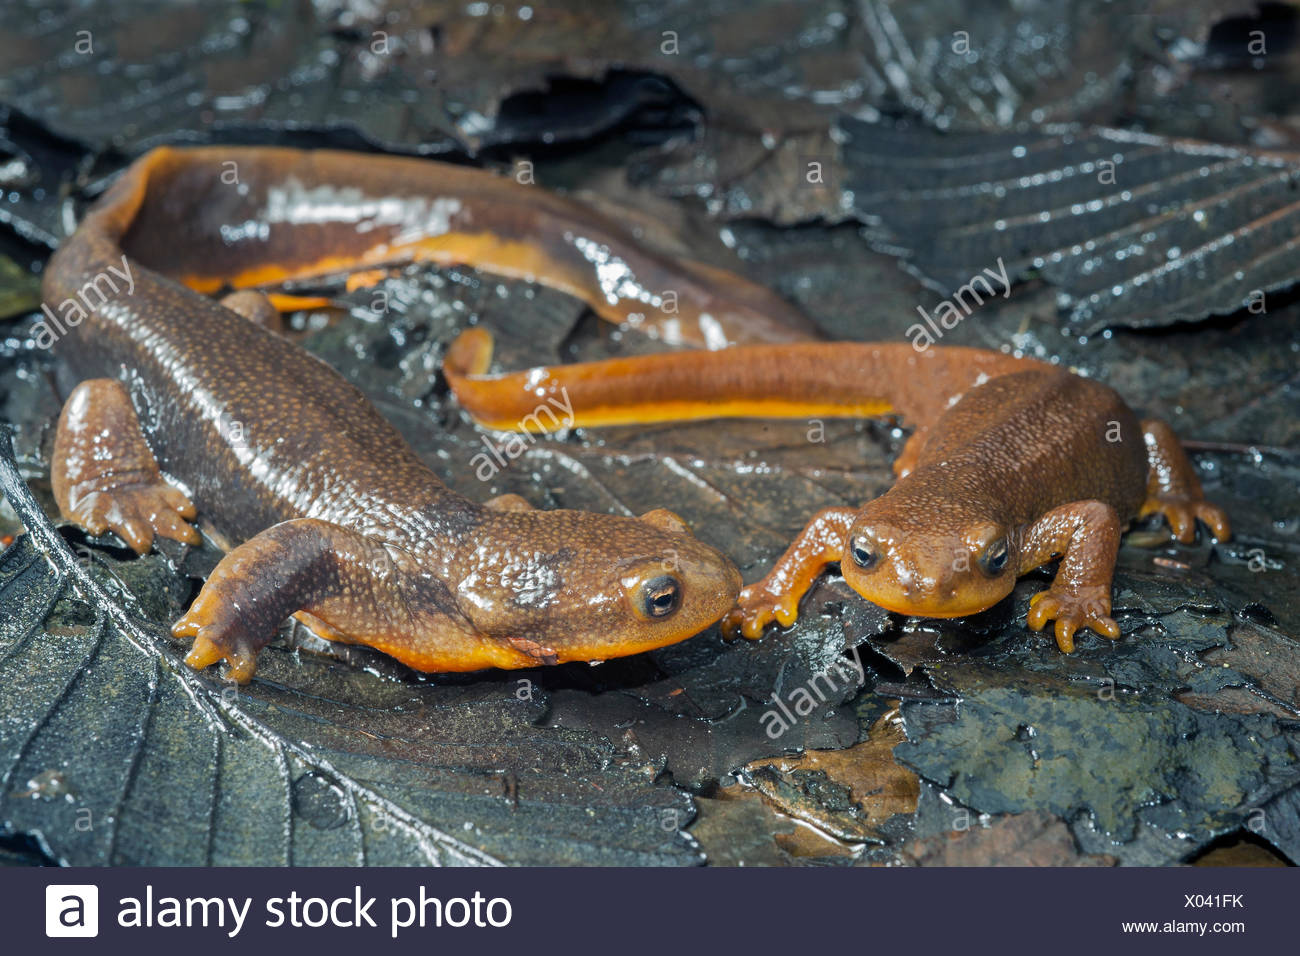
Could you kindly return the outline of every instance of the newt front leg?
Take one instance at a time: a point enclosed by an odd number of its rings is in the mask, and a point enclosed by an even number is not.
[[[270,641],[279,625],[292,614],[305,612],[328,627],[331,640],[345,638],[354,623],[373,625],[387,617],[385,603],[374,593],[373,582],[383,579],[390,561],[381,548],[354,531],[317,519],[297,519],[277,524],[235,548],[217,565],[186,614],[171,627],[174,637],[195,639],[185,662],[199,670],[223,658],[229,663],[228,678],[244,684],[254,673],[258,652]]]
[[[270,642],[280,624],[291,615],[299,615],[330,640],[364,644],[376,648],[417,669],[432,670],[443,664],[438,658],[439,640],[450,644],[457,636],[478,643],[487,643],[459,613],[446,589],[435,595],[414,569],[397,564],[399,555],[357,531],[321,519],[303,518],[278,523],[235,548],[217,565],[188,611],[171,629],[176,638],[194,638],[186,663],[199,670],[224,658],[229,665],[228,678],[242,684],[251,679],[260,649]],[[495,656],[511,662],[523,657],[516,650],[504,649]]]
[[[765,626],[774,621],[783,626],[790,626],[797,619],[799,602],[828,564],[841,560],[857,511],[847,507],[830,507],[817,513],[762,580],[744,588],[737,599],[737,606],[720,622],[723,633],[731,637],[738,632],[749,640],[761,637]]]
[[[129,396],[120,381],[105,378],[84,381],[74,390],[63,407],[57,427],[52,460],[51,483],[61,514],[96,536],[110,529],[140,555],[149,551],[156,535],[195,545],[200,542],[199,532],[188,522],[196,516],[195,506],[182,491],[166,482],[141,429]]]
[[[1032,630],[1041,631],[1050,620],[1055,620],[1055,637],[1060,651],[1068,653],[1074,650],[1074,633],[1084,627],[1113,640],[1120,636],[1119,626],[1110,616],[1112,578],[1122,530],[1120,519],[1114,508],[1102,501],[1086,500],[1063,505],[1048,512],[1029,528],[1020,547],[1019,575],[1062,555],[1062,561],[1050,588],[1035,595],[1031,601],[1026,623]]]

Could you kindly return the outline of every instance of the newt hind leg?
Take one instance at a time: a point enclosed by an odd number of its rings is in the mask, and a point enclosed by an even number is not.
[[[1174,535],[1180,542],[1190,543],[1195,540],[1197,520],[1203,522],[1220,542],[1231,536],[1230,520],[1222,509],[1206,500],[1193,465],[1170,427],[1162,421],[1152,419],[1141,422],[1148,456],[1149,474],[1146,497],[1139,511],[1139,518],[1158,513],[1166,518]]]
[[[220,304],[254,323],[268,330],[279,334],[285,332],[285,325],[280,312],[269,296],[259,290],[245,289],[230,293],[220,300]]]
[[[113,378],[83,381],[72,393],[63,407],[56,431],[51,478],[56,500],[63,515],[96,536],[110,529],[139,554],[149,551],[156,535],[194,545],[201,542],[197,531],[189,522],[197,515],[194,505],[183,492],[166,482],[148,445],[125,387]]]
[[[927,429],[919,428],[910,435],[900,453],[891,466],[897,480],[903,478],[913,470],[923,451]]]

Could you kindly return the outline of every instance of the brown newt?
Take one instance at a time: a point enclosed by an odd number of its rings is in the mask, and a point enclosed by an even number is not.
[[[357,389],[324,363],[273,332],[279,316],[265,294],[245,288],[218,302],[198,293],[410,259],[463,262],[556,285],[588,299],[606,317],[627,321],[639,288],[674,282],[680,313],[643,321],[666,340],[706,340],[776,299],[739,280],[698,284],[678,264],[651,256],[603,220],[541,190],[429,161],[324,152],[224,147],[153,151],[133,164],[93,207],[48,263],[43,289],[47,314],[39,328],[80,381],[62,409],[54,445],[52,484],[62,514],[95,534],[111,529],[141,554],[160,536],[195,544],[197,517],[232,546],[172,634],[195,639],[186,661],[198,669],[224,659],[234,680],[249,680],[259,651],[292,614],[329,639],[370,645],[421,671],[458,671],[616,657],[680,641],[717,621],[733,604],[741,580],[729,558],[694,537],[679,517],[660,509],[638,517],[531,509],[516,495],[479,504],[447,488]],[[606,289],[603,267],[616,260],[628,284]],[[598,247],[598,254],[581,251],[582,236]]]
[[[530,280],[575,296],[607,321],[633,328],[667,343],[714,349],[741,342],[808,340],[819,335],[806,316],[771,290],[731,273],[646,249],[620,224],[586,206],[546,190],[472,168],[427,160],[332,151],[271,148],[206,147],[156,150],[139,160],[129,177],[153,184],[134,208],[132,220],[122,236],[122,252],[201,293],[256,287],[349,272],[358,280],[383,276],[379,267],[414,261],[471,266],[496,275]]]
[[[800,599],[827,565],[839,562],[845,581],[867,600],[897,613],[945,619],[987,610],[1011,593],[1017,577],[1060,556],[1061,564],[1050,587],[1032,598],[1027,624],[1038,631],[1052,621],[1060,650],[1073,651],[1075,632],[1085,627],[1114,640],[1121,633],[1111,614],[1111,581],[1122,530],[1132,519],[1162,513],[1180,542],[1194,541],[1198,518],[1222,541],[1231,533],[1225,513],[1205,500],[1194,468],[1168,425],[1158,420],[1140,421],[1113,389],[1053,365],[981,349],[845,342],[739,346],[722,352],[682,352],[488,375],[492,343],[486,331],[470,328],[449,349],[445,371],[459,402],[478,420],[498,429],[522,421],[521,411],[564,388],[577,426],[744,416],[812,418],[896,414],[916,429],[893,466],[899,480],[884,494],[857,507],[831,506],[817,513],[763,579],[744,588],[723,629],[756,639],[771,621],[787,627],[796,620]]]

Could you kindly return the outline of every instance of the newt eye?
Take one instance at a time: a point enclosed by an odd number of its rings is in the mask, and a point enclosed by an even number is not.
[[[994,577],[1000,574],[1006,567],[1009,557],[1009,549],[1006,537],[1002,537],[994,541],[987,546],[978,559],[978,563],[983,573],[990,577]]]
[[[649,580],[642,586],[639,597],[638,611],[647,619],[662,619],[672,614],[679,608],[681,597],[681,587],[677,579],[669,575],[660,575]]]
[[[864,569],[872,567],[878,559],[878,554],[871,539],[862,534],[853,538],[850,543],[850,553],[855,564]]]

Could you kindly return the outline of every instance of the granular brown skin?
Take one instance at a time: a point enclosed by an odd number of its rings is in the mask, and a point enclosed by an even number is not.
[[[58,426],[51,476],[64,515],[95,533],[111,529],[141,554],[160,536],[195,543],[194,517],[233,545],[172,633],[195,640],[187,661],[200,668],[225,658],[235,681],[251,678],[258,652],[286,617],[297,614],[328,638],[369,645],[423,671],[457,671],[615,657],[683,640],[718,620],[733,603],[741,581],[729,559],[699,540],[670,512],[655,511],[639,518],[523,508],[517,496],[480,506],[443,485],[360,392],[324,363],[273,333],[273,310],[248,291],[229,296],[227,308],[174,280],[203,265],[204,279],[279,269],[285,275],[333,250],[332,269],[364,254],[358,231],[376,243],[390,219],[409,230],[412,215],[433,215],[429,231],[447,245],[457,238],[422,195],[440,186],[441,165],[272,150],[216,148],[190,151],[157,150],[134,164],[91,211],[50,262],[44,281],[45,302],[61,321],[53,345],[81,382],[68,399]],[[303,207],[290,223],[272,198],[280,187],[302,191],[305,177],[338,174],[323,207],[336,221]],[[476,207],[510,218],[484,173],[456,181],[485,190]],[[266,235],[266,243],[224,242],[231,227]],[[239,182],[219,186],[223,163],[235,163]],[[359,231],[357,209],[375,217]]]
[[[900,479],[886,494],[859,507],[830,507],[818,513],[763,579],[745,588],[723,628],[756,639],[770,622],[789,625],[797,618],[799,601],[827,565],[838,561],[846,582],[865,598],[896,613],[928,617],[958,617],[983,611],[1009,595],[1018,576],[1059,556],[1062,562],[1050,588],[1034,597],[1028,616],[1029,627],[1039,631],[1052,620],[1059,649],[1070,652],[1080,627],[1117,639],[1120,628],[1110,616],[1112,575],[1122,530],[1134,517],[1163,513],[1180,541],[1193,541],[1199,518],[1222,540],[1231,533],[1225,513],[1205,500],[1194,469],[1169,427],[1160,421],[1140,422],[1114,390],[1049,364],[978,349],[935,347],[919,352],[904,343],[819,343],[739,346],[724,353],[695,352],[604,361],[500,375],[485,375],[491,344],[483,330],[469,330],[449,350],[445,372],[459,400],[475,417],[500,427],[516,415],[523,400],[565,392],[573,404],[577,425],[591,425],[729,416],[817,417],[897,414],[916,429],[894,466]]]

